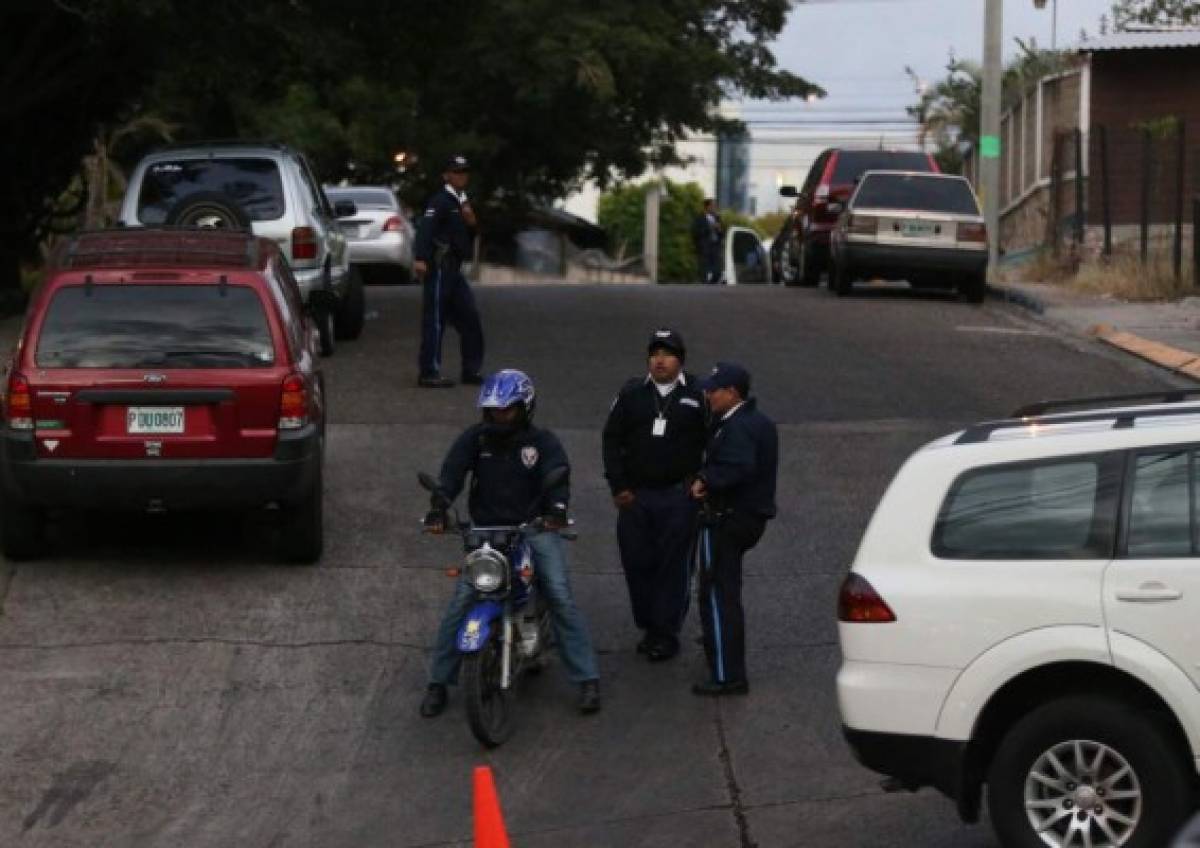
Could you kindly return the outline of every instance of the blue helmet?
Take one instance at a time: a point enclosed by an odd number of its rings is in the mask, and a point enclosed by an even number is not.
[[[533,382],[524,372],[514,369],[503,369],[487,377],[481,387],[476,406],[483,410],[492,409],[504,409],[518,403],[522,403],[527,415],[532,415],[535,397],[535,390]]]

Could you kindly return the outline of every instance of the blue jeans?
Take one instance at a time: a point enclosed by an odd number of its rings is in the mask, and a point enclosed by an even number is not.
[[[571,681],[577,683],[598,679],[598,668],[595,654],[585,621],[573,599],[568,576],[564,540],[555,533],[539,533],[527,538],[533,554],[537,585],[549,608],[560,655]],[[475,601],[476,593],[464,578],[460,578],[437,632],[430,673],[430,683],[456,684],[461,658],[457,645],[457,633],[467,612]]]

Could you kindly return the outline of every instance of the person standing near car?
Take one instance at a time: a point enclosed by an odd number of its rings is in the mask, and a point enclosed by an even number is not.
[[[469,164],[465,157],[457,155],[449,159],[443,172],[444,186],[432,196],[418,225],[415,247],[414,273],[422,284],[422,325],[418,385],[427,388],[449,388],[455,383],[441,375],[442,336],[447,322],[457,330],[460,338],[462,383],[481,384],[484,343],[481,320],[472,291],[461,270],[463,262],[472,254],[473,234],[478,222],[465,193],[470,174]]]
[[[699,468],[707,435],[705,402],[696,382],[682,371],[687,349],[677,331],[663,327],[652,332],[647,346],[648,375],[629,380],[615,398],[602,433],[604,471],[618,512],[617,537],[635,624],[644,634],[636,649],[653,661],[667,660],[679,653],[679,630],[687,611],[690,589],[690,553],[695,527],[696,506],[688,494],[688,484]]]
[[[702,212],[693,222],[692,233],[703,283],[716,284],[721,279],[720,246],[724,229],[712,198],[705,198]]]
[[[767,521],[774,517],[778,456],[777,426],[757,408],[757,401],[750,396],[751,376],[742,366],[721,361],[700,384],[712,413],[712,428],[702,467],[691,486],[692,498],[704,504],[697,546],[699,570],[698,595],[709,676],[692,687],[696,695],[748,694],[749,688],[745,663],[745,624],[741,597],[743,556],[761,539]]]

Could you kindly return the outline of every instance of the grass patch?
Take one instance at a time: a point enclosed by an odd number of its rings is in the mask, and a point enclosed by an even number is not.
[[[1190,295],[1200,294],[1194,286],[1190,263],[1185,260],[1182,274],[1177,280],[1170,257],[1151,255],[1144,266],[1137,256],[1116,255],[1106,261],[1100,260],[1083,264],[1075,275],[1067,280],[1067,284],[1073,289],[1084,293],[1106,295],[1130,301],[1148,301],[1177,300]]]
[[[1170,255],[1164,251],[1151,251],[1144,266],[1136,249],[1131,251],[1118,249],[1111,258],[1098,257],[1081,260],[1078,255],[1064,249],[1057,257],[1049,250],[1042,251],[1021,265],[1002,272],[1002,277],[1009,281],[1033,281],[1060,285],[1080,293],[1117,298],[1130,301],[1168,301],[1199,295],[1200,291],[1193,286],[1193,276],[1190,256],[1184,256],[1182,276],[1176,279]]]

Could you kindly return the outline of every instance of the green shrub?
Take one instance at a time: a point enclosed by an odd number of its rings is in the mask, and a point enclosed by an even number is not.
[[[703,211],[704,193],[698,184],[691,182],[684,184],[665,179],[660,182],[619,186],[603,194],[598,203],[598,224],[608,232],[613,251],[619,256],[641,255],[643,248],[645,197],[651,186],[664,186],[666,191],[660,205],[658,280],[665,282],[698,282],[699,266],[691,234],[692,221]]]

